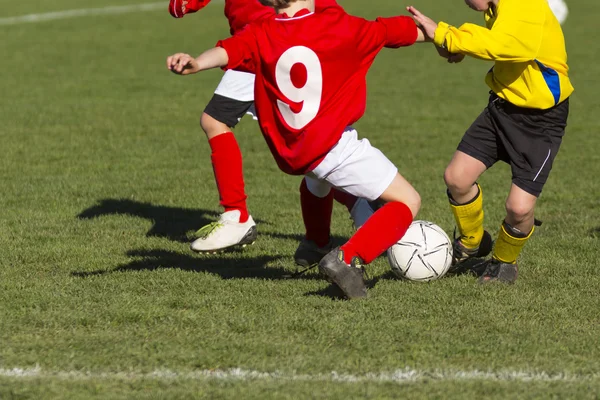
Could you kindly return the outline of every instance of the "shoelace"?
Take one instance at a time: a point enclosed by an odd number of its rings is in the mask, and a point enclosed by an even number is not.
[[[318,263],[315,263],[301,270],[289,275],[284,276],[290,279],[298,277],[302,275],[308,271],[318,266]],[[360,269],[367,280],[371,279],[366,270],[365,266],[360,263],[359,261],[355,261],[353,267],[356,268]]]
[[[313,269],[318,266],[318,262],[308,266],[301,270],[297,271],[292,274],[286,275],[284,275],[284,277],[290,279],[298,277],[302,275],[312,269]],[[331,246],[331,242],[324,247],[327,248],[327,252],[329,251]]]
[[[362,270],[361,271],[363,275],[363,276],[366,280],[370,280],[371,278],[367,272],[365,265],[362,264],[361,260],[357,257],[356,257],[352,260],[352,264],[354,264],[349,266],[355,268]]]
[[[285,278],[291,279],[296,278],[302,275],[308,271],[318,266],[318,263],[315,263],[301,270],[289,275],[284,275]]]
[[[216,230],[221,227],[223,227],[223,224],[217,221],[204,226],[198,230],[195,234],[198,238],[206,239],[209,236]]]

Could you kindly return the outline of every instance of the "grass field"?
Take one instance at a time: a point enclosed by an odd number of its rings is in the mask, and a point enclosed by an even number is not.
[[[513,286],[479,287],[471,276],[449,277],[426,285],[391,279],[387,262],[380,258],[368,268],[374,283],[367,301],[350,302],[336,299],[329,285],[312,272],[300,279],[284,279],[295,268],[292,257],[303,231],[298,198],[299,179],[278,171],[254,121],[245,118],[236,130],[243,154],[250,211],[259,223],[260,240],[246,250],[213,256],[194,255],[187,247],[191,233],[220,214],[210,161],[210,150],[196,121],[222,75],[219,70],[184,78],[171,75],[164,67],[165,56],[177,51],[197,53],[229,34],[218,0],[200,13],[176,21],[164,10],[91,16],[34,23],[1,24],[2,18],[80,8],[120,5],[116,0],[83,3],[72,0],[19,2],[0,1],[0,71],[0,399],[87,398],[466,398],[600,398],[600,192],[599,53],[595,32],[600,3],[570,0],[571,13],[564,27],[575,88],[568,131],[536,213],[544,223],[522,253],[519,283]],[[423,196],[421,218],[435,222],[451,233],[454,227],[444,192],[442,173],[465,129],[486,104],[487,91],[482,77],[491,65],[473,60],[449,66],[427,44],[397,51],[384,50],[370,71],[368,111],[356,128],[392,159]],[[483,177],[487,229],[496,234],[504,212],[504,199],[510,184],[510,168],[498,164]],[[452,23],[479,20],[461,1],[418,0],[413,5]],[[369,18],[403,12],[404,3],[387,0],[371,3],[349,0],[341,2],[349,11]],[[336,205],[332,230],[339,241],[353,233],[345,209]]]

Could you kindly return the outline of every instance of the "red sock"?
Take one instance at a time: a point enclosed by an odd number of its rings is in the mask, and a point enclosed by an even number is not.
[[[301,209],[306,231],[306,239],[314,241],[320,248],[328,244],[330,240],[330,229],[333,204],[333,191],[323,198],[318,197],[311,193],[307,186],[305,179],[303,179],[300,188]]]
[[[358,256],[364,263],[369,264],[386,250],[403,237],[411,223],[413,219],[412,212],[404,203],[398,202],[391,202],[386,204],[375,212],[367,221],[341,248],[344,252],[344,261],[349,264],[354,256]]]
[[[249,216],[246,204],[246,197],[244,186],[242,163],[242,156],[235,137],[232,132],[228,132],[216,136],[209,140],[212,151],[211,159],[220,199],[220,204],[224,207],[225,211],[239,210],[241,214],[240,217],[240,222],[246,222]]]
[[[334,199],[338,202],[344,205],[348,210],[350,213],[352,209],[357,200],[355,196],[337,189],[333,189],[334,195]]]

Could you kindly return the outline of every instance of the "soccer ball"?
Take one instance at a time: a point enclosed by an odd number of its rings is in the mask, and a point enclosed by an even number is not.
[[[393,273],[400,278],[415,281],[430,281],[438,279],[446,274],[451,264],[452,258],[452,244],[446,233],[438,226],[431,222],[417,220],[412,223],[401,240],[388,249],[387,255]]]
[[[549,0],[548,2],[550,6],[550,7],[560,24],[564,23],[568,15],[568,8],[564,0]]]

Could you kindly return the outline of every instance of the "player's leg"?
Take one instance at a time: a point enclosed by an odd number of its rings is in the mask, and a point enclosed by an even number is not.
[[[369,264],[386,250],[403,237],[420,208],[420,198],[416,190],[397,172],[392,181],[378,199],[384,203],[346,243],[339,248],[334,249],[323,258],[319,264],[320,271],[332,280],[344,293],[349,299],[366,297],[367,293],[363,273],[363,264]]]
[[[499,131],[511,164],[512,174],[512,185],[506,203],[506,216],[501,224],[495,244],[492,258],[485,263],[486,269],[478,282],[483,283],[497,281],[512,283],[516,282],[518,271],[517,260],[522,249],[534,232],[534,208],[552,169],[553,161],[559,150],[566,125],[568,115],[569,103],[568,100],[548,110],[538,110],[520,109],[507,103],[496,108],[494,118],[498,121]]]
[[[294,255],[294,259],[297,264],[304,267],[308,267],[317,264],[332,248],[330,233],[331,217],[332,213],[334,192],[331,187],[327,182],[319,180],[309,177],[305,177],[302,181],[300,187],[300,195],[302,215],[306,233],[304,238],[301,242]]]
[[[355,228],[359,229],[374,212],[370,203],[366,200],[332,187],[326,182],[306,176],[302,181],[300,187],[300,196],[303,219],[306,231],[305,237],[300,243],[294,255],[294,259],[297,265],[308,267],[318,264],[325,255],[332,250],[333,245],[330,236],[331,213],[334,199],[348,209]]]
[[[366,287],[363,276],[362,264],[372,261],[403,236],[420,206],[420,197],[411,185],[397,173],[397,169],[380,151],[370,145],[368,139],[358,140],[356,131],[352,129],[346,131],[336,146],[311,173],[311,175],[355,196],[371,201],[380,199],[388,202],[377,210],[353,236],[342,246],[331,251],[319,264],[320,271],[330,278],[350,298],[366,297]]]
[[[506,201],[506,217],[500,227],[498,236],[495,243],[492,259],[487,262],[486,268],[483,274],[480,278],[480,282],[483,283],[495,280],[511,283],[517,279],[518,270],[517,259],[522,249],[528,240],[532,236],[534,229],[534,209],[537,199],[537,197],[520,188],[513,183]]]
[[[200,252],[213,252],[239,245],[244,245],[254,242],[257,236],[255,223],[248,213],[243,175],[242,155],[232,130],[239,121],[252,105],[254,76],[250,74],[241,73],[236,71],[227,71],[224,76],[215,93],[202,115],[200,123],[207,136],[211,150],[211,159],[221,205],[225,210],[218,221],[201,228],[198,232],[198,238],[191,245],[192,250]]]
[[[484,257],[490,253],[492,246],[491,236],[483,227],[484,218],[482,189],[476,182],[480,175],[495,163],[498,159],[498,146],[496,141],[495,126],[486,107],[469,128],[463,137],[451,161],[445,171],[444,175],[450,207],[454,216],[459,235],[453,242],[453,269],[457,269],[460,263],[474,257]]]
[[[395,243],[402,238],[419,210],[421,201],[418,193],[406,179],[396,172],[392,181],[378,198],[383,204],[371,217],[341,248],[344,260],[349,264],[357,256],[365,265],[370,263]]]
[[[358,198],[355,196],[336,188],[333,189],[334,195],[334,200],[346,207],[349,213],[355,229],[358,229],[373,215],[376,205],[363,198]]]

